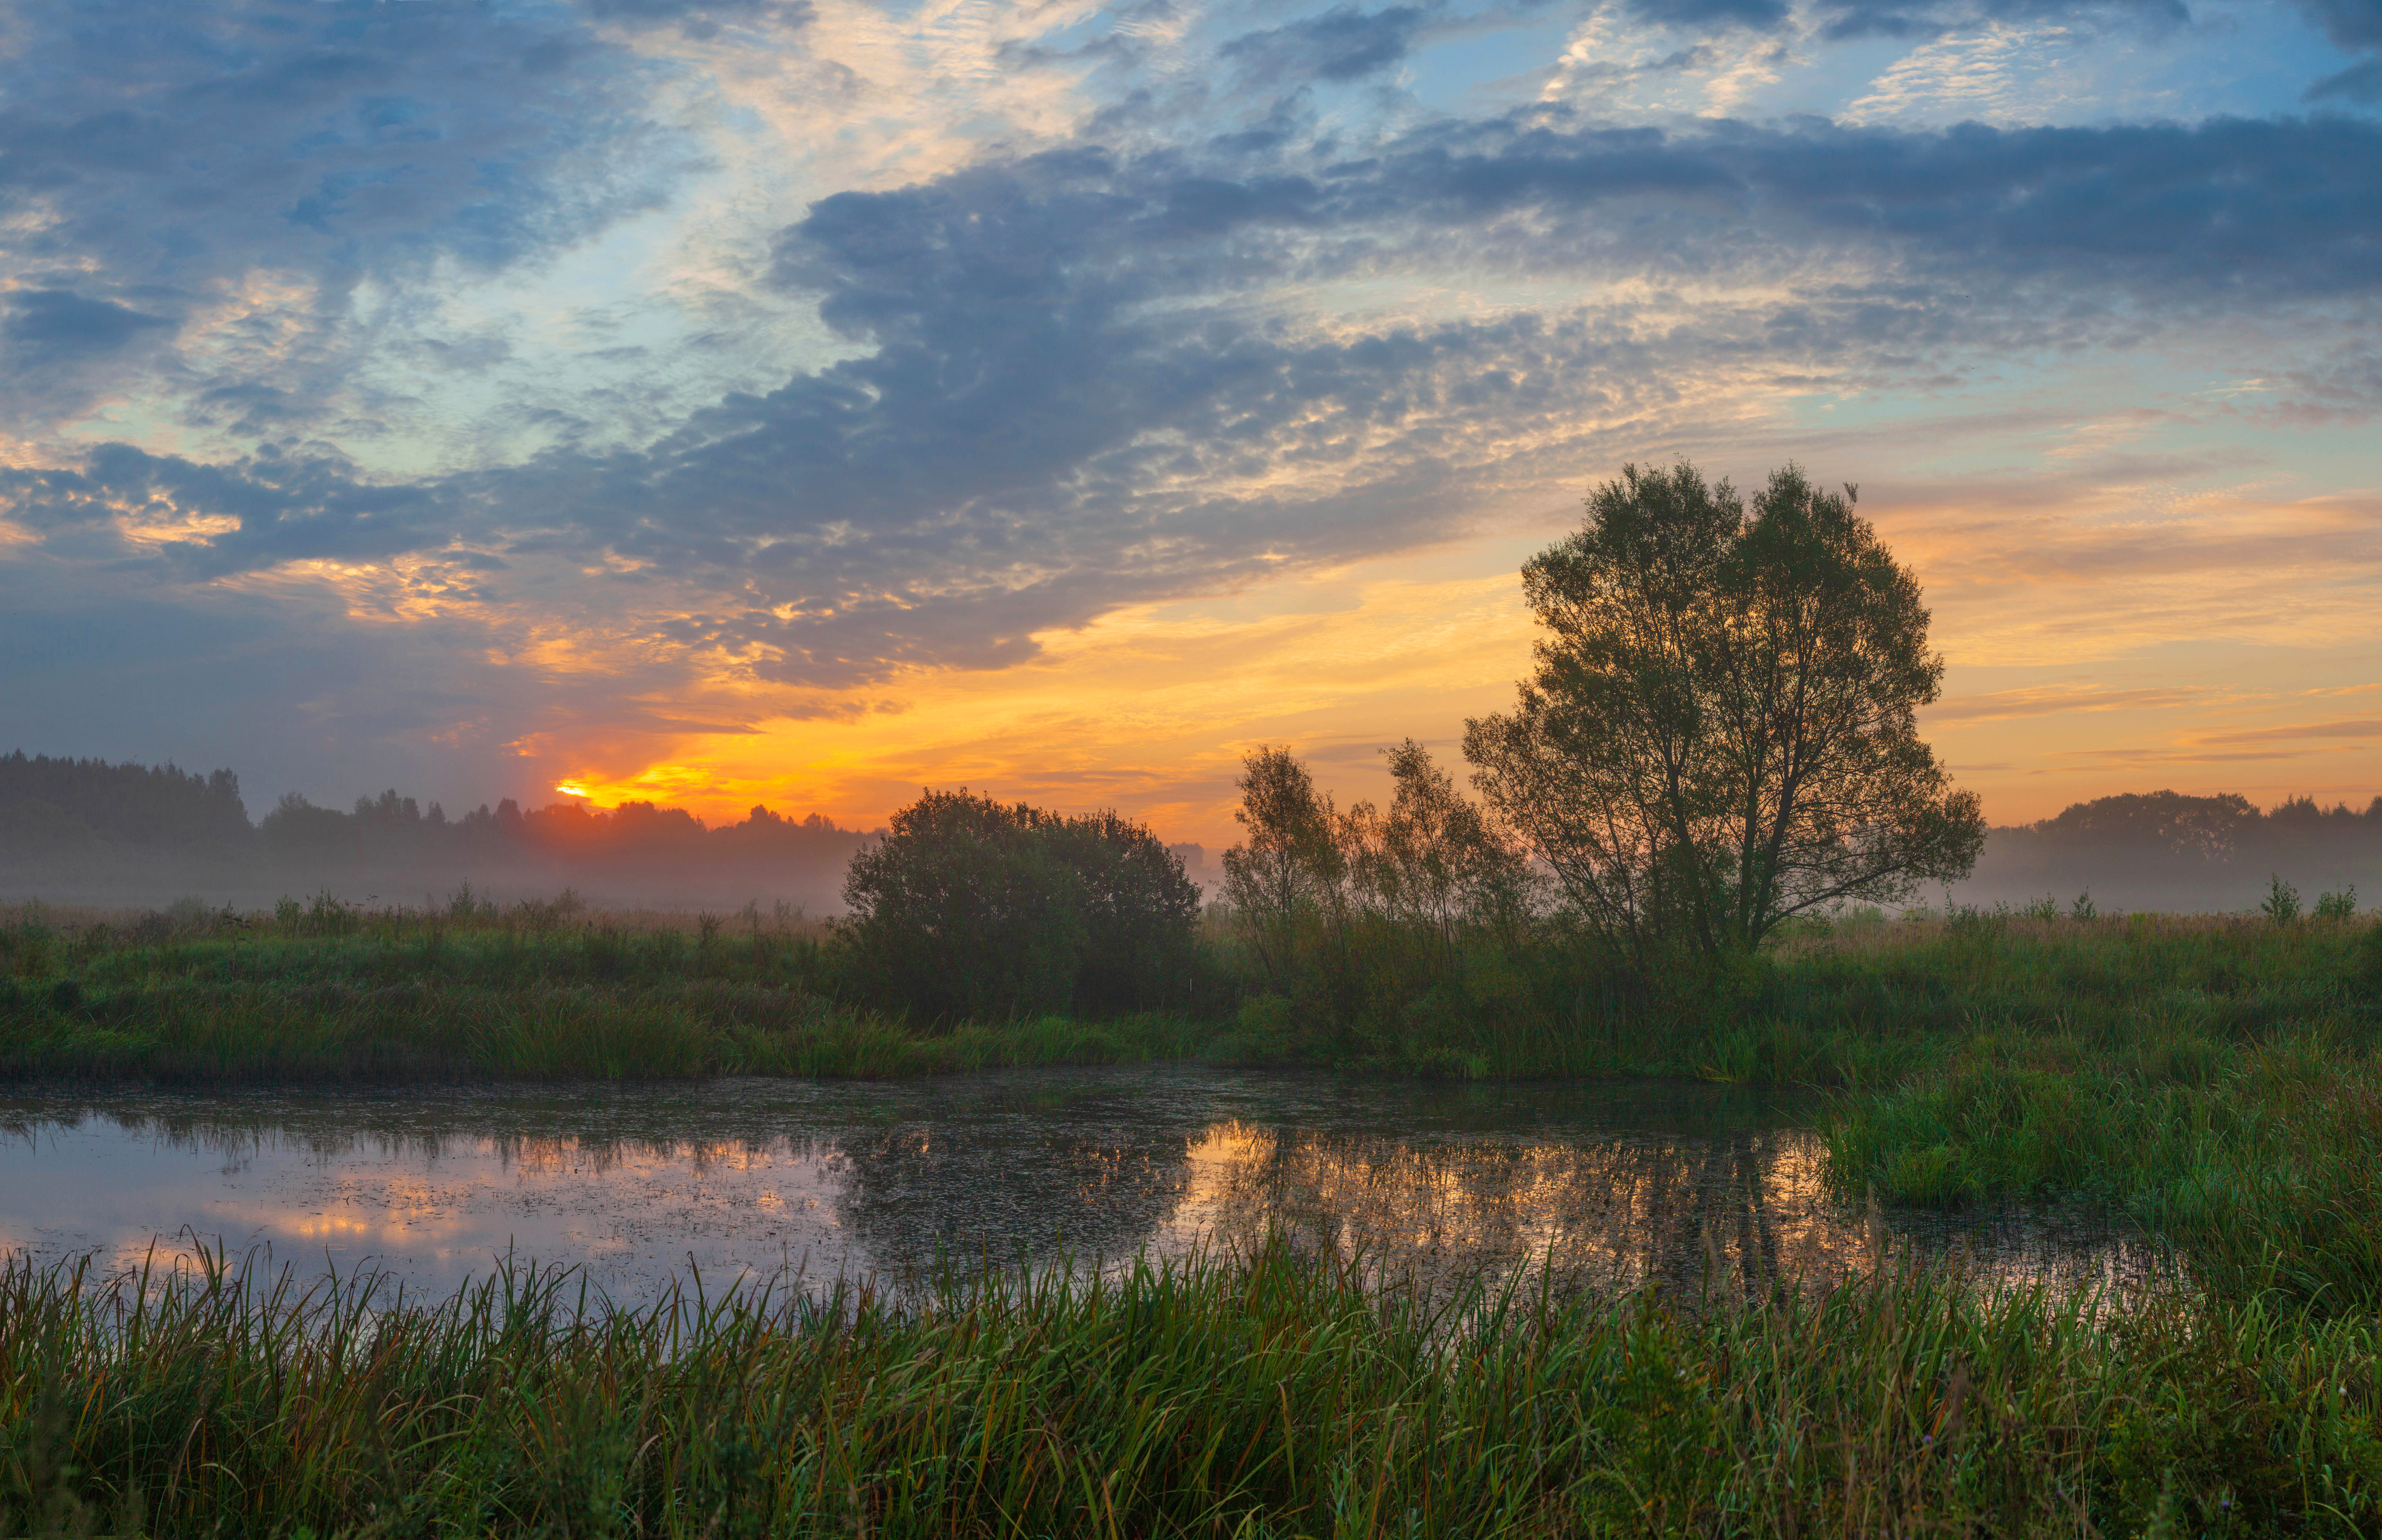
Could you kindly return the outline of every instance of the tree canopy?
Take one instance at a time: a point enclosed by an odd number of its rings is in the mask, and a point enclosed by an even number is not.
[[[1580,915],[1639,952],[1679,939],[1708,954],[1750,951],[1787,914],[1840,900],[1891,901],[1924,879],[1953,880],[1970,870],[1984,837],[1979,799],[1955,788],[1917,731],[1914,710],[1937,699],[1944,661],[1927,648],[1928,616],[1918,583],[1854,510],[1855,491],[1823,492],[1793,465],[1774,473],[1750,507],[1725,481],[1713,485],[1684,461],[1667,472],[1630,467],[1590,495],[1583,527],[1524,568],[1525,596],[1546,631],[1513,712],[1468,721],[1464,749],[1484,799],[1547,865]]]
[[[885,839],[855,855],[847,870],[843,894],[852,915],[845,926],[864,993],[925,1021],[1005,1018],[1069,1010],[1088,1016],[1182,1005],[1193,985],[1199,890],[1185,874],[1180,856],[1144,826],[1109,812],[1077,819],[962,790],[928,792],[893,815]]]

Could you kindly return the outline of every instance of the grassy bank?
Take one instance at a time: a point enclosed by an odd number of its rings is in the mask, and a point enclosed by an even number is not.
[[[725,1074],[879,1077],[1017,1065],[1122,1062],[1191,1056],[1220,1034],[1218,1025],[1148,1014],[1092,1022],[1047,1018],[921,1031],[894,1017],[838,999],[818,927],[669,915],[581,916],[567,905],[465,917],[323,908],[277,920],[222,915],[18,915],[0,937],[0,1077],[138,1078],[203,1085],[336,1081],[395,1082],[486,1078],[681,1078]]]
[[[1430,1308],[1274,1247],[1245,1261],[1090,1282],[997,1277],[949,1283],[910,1308],[852,1293],[829,1303],[680,1296],[642,1313],[585,1306],[567,1276],[519,1275],[436,1306],[369,1309],[360,1288],[298,1297],[227,1270],[179,1289],[151,1282],[92,1291],[70,1275],[17,1265],[0,1282],[0,1509],[36,1532],[405,1535],[1308,1535],[2372,1533],[2382,1471],[2382,1345],[2372,1327],[2260,1306],[2163,1302],[2095,1326],[2076,1307],[2029,1295],[1981,1301],[1943,1275],[1899,1273],[1806,1302],[1735,1303],[1701,1313],[1479,1296]]]
[[[2030,920],[2003,916],[1808,926],[1721,977],[1628,978],[1552,928],[1514,947],[1463,950],[1394,935],[1355,936],[1337,1001],[1307,1001],[1269,991],[1226,926],[1211,926],[1203,941],[1214,984],[1196,1012],[927,1024],[871,1008],[822,927],[757,916],[585,914],[564,903],[447,913],[290,906],[283,915],[0,913],[0,1072],[211,1082],[719,1074],[896,1075],[988,1066],[1201,1057],[1234,1062],[1328,1064],[1460,1076],[1664,1075],[1915,1094],[1843,1146],[1870,1178],[1909,1198],[1971,1200],[2084,1183],[2104,1157],[2071,1133],[2078,1121],[2105,1122],[2093,1106],[2064,1114],[2030,1089],[2066,1085],[2090,1102],[2148,1086],[2199,1088],[2265,1076],[2269,1049],[2345,1062],[2382,1040],[2382,945],[2357,923],[2211,919]]]
[[[2120,1209],[2181,1244],[2208,1285],[2236,1295],[2273,1288],[2333,1309],[2370,1311],[2382,1302],[2382,942],[2370,925],[2143,918],[2084,934],[1983,934],[1938,948],[1933,988],[1962,1008],[1910,1034],[1906,1063],[1862,1075],[1830,1119],[1831,1161],[1838,1181],[1903,1204],[1946,1204],[2079,1197]],[[1857,971],[1867,965],[1841,958],[1829,966]]]
[[[16,915],[0,932],[0,1073],[218,1082],[736,1074],[885,1075],[985,1066],[1197,1057],[1466,1073],[1675,1074],[1830,1086],[1832,1172],[1848,1191],[1935,1205],[2076,1195],[2134,1214],[2181,1244],[2199,1291],[2095,1320],[2078,1299],[1977,1296],[1946,1275],[1892,1274],[1825,1296],[1687,1310],[1480,1298],[1432,1307],[1276,1249],[1245,1262],[1090,1283],[976,1277],[893,1302],[676,1299],[645,1313],[591,1306],[565,1276],[524,1274],[433,1306],[372,1304],[357,1287],[300,1298],[235,1272],[108,1289],[18,1261],[0,1279],[0,1533],[733,1534],[2364,1534],[2382,1531],[2382,941],[2356,923],[1992,917],[1805,927],[1738,971],[1650,989],[1605,977],[1555,949],[1437,960],[1427,992],[1344,1016],[1398,1027],[1322,1033],[1287,1000],[1249,983],[1207,1016],[919,1026],[852,1003],[817,928],[769,921],[516,911],[370,915],[322,906],[280,917]]]

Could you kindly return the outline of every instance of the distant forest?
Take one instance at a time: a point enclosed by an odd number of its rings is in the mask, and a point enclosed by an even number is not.
[[[838,909],[844,869],[853,855],[883,832],[846,829],[816,813],[798,820],[755,806],[743,821],[710,826],[682,810],[633,801],[606,812],[570,802],[525,811],[510,799],[455,816],[389,789],[340,811],[289,794],[252,825],[235,774],[17,753],[0,757],[0,898],[157,904],[187,894],[252,906],[327,888],[348,898],[418,904],[467,882],[497,898],[525,897],[573,886],[593,902],[737,906],[753,899],[800,904],[815,914]],[[1993,828],[1975,873],[1954,892],[1957,902],[2021,902],[2052,895],[2066,908],[2088,890],[2099,910],[2239,911],[2254,908],[2273,874],[2314,896],[2359,886],[2361,906],[2382,900],[2382,796],[2362,810],[2297,797],[2264,813],[2239,795],[2195,796],[2165,791],[2095,798],[2037,824]],[[1203,851],[1178,845],[1191,876],[1202,877]]]
[[[326,888],[346,898],[417,905],[468,882],[496,897],[520,897],[573,886],[593,902],[739,904],[753,899],[800,904],[815,912],[834,907],[849,859],[873,837],[816,814],[795,820],[756,805],[743,821],[710,827],[683,810],[634,801],[607,812],[568,802],[525,812],[510,798],[450,818],[442,807],[387,790],[342,809],[317,806],[293,792],[252,825],[235,774],[16,753],[0,758],[0,897],[78,902],[161,902],[185,894],[250,905]]]
[[[2309,798],[2292,798],[2264,813],[2240,795],[2191,796],[2168,790],[2104,797],[2072,805],[2050,820],[1992,830],[1978,865],[1960,895],[2007,900],[2053,895],[2067,908],[2088,887],[2098,909],[2229,911],[2256,908],[2272,875],[2302,890],[2307,899],[2357,886],[2362,908],[2382,899],[2382,795],[2360,811],[2339,802],[2328,808]]]

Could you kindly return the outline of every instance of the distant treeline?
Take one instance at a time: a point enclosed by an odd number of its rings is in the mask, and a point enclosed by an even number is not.
[[[414,887],[466,881],[523,887],[574,882],[617,898],[701,901],[742,894],[821,902],[831,898],[852,856],[873,837],[815,813],[797,820],[755,805],[743,821],[710,827],[683,810],[634,801],[606,812],[570,802],[525,811],[511,798],[450,818],[442,806],[386,790],[342,812],[290,792],[252,825],[234,775],[17,753],[0,757],[0,859],[8,886],[70,898],[174,886],[251,897],[278,886],[409,894]]]
[[[2314,892],[2363,886],[2364,903],[2382,898],[2382,796],[2360,811],[2339,802],[2328,808],[2309,798],[2293,798],[2265,813],[2239,795],[2194,796],[2164,791],[2104,797],[2072,805],[2055,817],[2031,825],[1994,829],[1967,888],[1999,896],[2051,893],[2066,899],[2089,887],[2098,903],[2140,910],[2245,910],[2254,906],[2271,875]]]

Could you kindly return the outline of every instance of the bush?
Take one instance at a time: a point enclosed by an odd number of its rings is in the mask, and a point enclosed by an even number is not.
[[[853,916],[841,929],[859,992],[877,1003],[928,1021],[996,1019],[1059,1012],[1099,1015],[1181,1005],[1195,986],[1198,889],[1183,874],[1181,862],[1149,830],[1111,813],[1073,820],[1021,803],[1006,804],[963,791],[927,793],[891,818],[888,837],[853,858],[844,891]]]
[[[1108,812],[1062,823],[1048,837],[1074,879],[1083,947],[1075,972],[1074,1004],[1077,1015],[1099,1016],[1185,1005],[1198,990],[1202,961],[1195,939],[1200,902],[1200,889],[1185,875],[1180,859],[1147,827]]]

